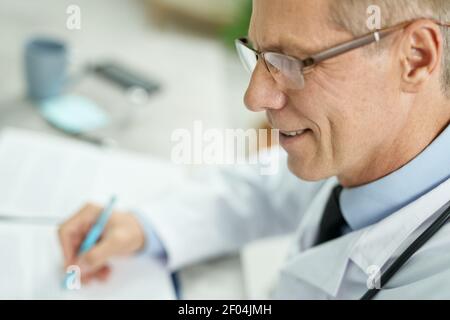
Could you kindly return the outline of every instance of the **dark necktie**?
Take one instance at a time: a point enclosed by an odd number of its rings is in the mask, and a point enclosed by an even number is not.
[[[339,196],[343,189],[342,185],[337,185],[332,191],[329,198],[327,203],[320,223],[318,236],[317,238],[316,245],[335,239],[342,235],[342,231],[343,227],[347,224],[342,214],[339,203]]]

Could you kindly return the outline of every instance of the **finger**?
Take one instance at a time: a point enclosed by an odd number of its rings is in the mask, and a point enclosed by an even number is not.
[[[66,230],[61,227],[60,227],[58,231],[59,240],[63,253],[64,260],[64,264],[65,268],[66,268],[74,262],[76,258],[76,252],[74,246],[74,242],[76,242],[72,240],[73,236],[67,232],[66,231]]]
[[[89,204],[85,206],[76,214],[60,226],[58,233],[66,267],[69,265],[73,264],[76,259],[78,249],[85,235],[96,220],[100,212],[100,208],[94,205]]]
[[[79,210],[76,214],[71,217],[65,222],[63,226],[66,226],[69,230],[74,231],[74,230],[85,233],[90,229],[97,219],[101,212],[102,208],[94,204],[88,203]]]
[[[91,283],[94,277],[92,276],[94,275],[82,274],[81,279],[81,283],[87,285]]]
[[[102,282],[106,281],[109,277],[111,273],[111,267],[109,266],[103,266],[97,271],[96,272],[87,274],[88,273],[81,273],[81,282],[86,285],[91,283],[92,281],[96,279],[102,281]]]
[[[116,251],[116,247],[113,240],[107,238],[103,239],[90,250],[79,258],[79,264],[82,273],[92,274],[99,270],[100,268],[104,267],[110,258],[115,255]]]
[[[103,267],[93,275],[95,278],[102,282],[104,282],[108,280],[110,276],[111,272],[111,268],[109,266],[105,266]]]

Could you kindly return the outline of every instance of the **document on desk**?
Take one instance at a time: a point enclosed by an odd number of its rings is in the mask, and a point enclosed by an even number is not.
[[[170,275],[161,262],[147,257],[138,257],[118,259],[112,262],[112,272],[109,280],[103,283],[95,282],[88,285],[81,285],[80,290],[69,290],[62,287],[64,276],[62,253],[58,240],[56,226],[32,225],[17,224],[10,222],[2,222],[0,228],[0,299],[165,299],[176,299]]]
[[[98,147],[86,143],[25,130],[10,128],[3,130],[0,134],[0,217],[52,218],[62,220],[75,212],[84,204],[89,201],[104,203],[114,194],[118,197],[117,209],[130,209],[153,199],[166,192],[183,178],[184,171],[180,168],[155,158],[133,153]]]

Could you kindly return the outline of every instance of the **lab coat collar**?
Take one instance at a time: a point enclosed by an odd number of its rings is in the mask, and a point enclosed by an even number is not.
[[[372,226],[362,230],[363,233],[358,240],[351,254],[351,260],[364,271],[373,266],[380,268],[384,267],[388,261],[413,232],[417,230],[424,222],[445,205],[450,199],[450,178],[437,187],[414,202],[401,209],[387,218]]]
[[[310,247],[315,241],[324,208],[324,204],[329,197],[333,189],[338,183],[337,179],[334,177],[327,180],[318,194],[316,199],[304,217],[302,224],[298,231],[298,243],[301,244],[299,248],[300,252],[293,252],[293,255],[287,261],[282,269],[282,273],[305,282],[324,291],[331,296],[336,296],[345,273],[348,262],[354,246],[357,240],[362,233],[361,231],[352,232],[332,241],[324,243],[318,246]]]
[[[349,263],[353,262],[364,272],[368,274],[370,266],[376,266],[382,269],[389,259],[408,237],[432,215],[445,205],[450,199],[450,179],[449,179],[414,202],[381,221],[364,229],[350,233],[337,239],[309,249],[297,254],[287,261],[283,268],[283,272],[318,288],[322,290],[331,296],[336,297],[346,272]],[[316,210],[312,210],[311,214],[317,214]]]
[[[350,256],[357,240],[361,236],[361,232],[353,232],[337,239],[312,248],[293,257],[283,268],[283,273],[290,275],[324,291],[333,297],[337,295],[343,278],[344,278]]]

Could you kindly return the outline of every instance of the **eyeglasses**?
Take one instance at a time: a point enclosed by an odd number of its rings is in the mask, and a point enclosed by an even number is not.
[[[270,73],[276,82],[282,86],[289,89],[303,89],[305,82],[304,75],[311,71],[314,66],[324,61],[381,40],[394,32],[404,28],[415,21],[408,21],[392,27],[378,30],[374,32],[343,43],[311,56],[305,59],[300,59],[279,53],[273,52],[261,52],[252,48],[247,38],[242,38],[235,40],[236,49],[243,65],[249,73],[253,73],[259,59],[262,59],[266,68]],[[437,24],[444,27],[450,27],[450,24],[432,20]]]

